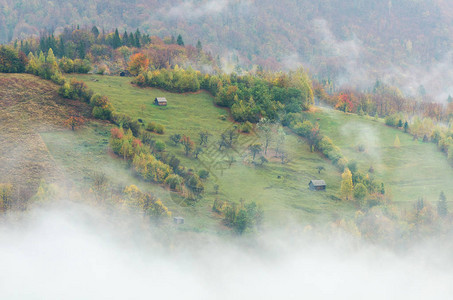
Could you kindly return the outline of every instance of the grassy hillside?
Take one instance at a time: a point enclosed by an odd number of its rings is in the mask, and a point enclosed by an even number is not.
[[[314,115],[307,115],[314,122],[319,122],[321,130],[327,135],[340,147],[347,158],[356,160],[359,164],[361,170],[366,171],[373,165],[376,178],[385,182],[387,189],[393,196],[393,200],[397,202],[411,202],[416,200],[420,197],[425,197],[429,200],[437,201],[441,190],[448,195],[453,195],[453,169],[448,163],[445,156],[439,151],[433,143],[424,143],[419,140],[413,140],[412,136],[394,128],[389,127],[383,124],[383,120],[376,121],[371,118],[361,117],[351,114],[345,114],[341,112],[328,109],[323,109]],[[397,135],[401,144],[400,148],[393,146]],[[357,147],[362,144],[366,151],[361,152]]]
[[[145,123],[153,121],[166,125],[166,134],[154,136],[167,144],[167,150],[181,159],[183,165],[196,170],[208,168],[211,172],[203,198],[196,203],[189,204],[175,194],[160,186],[146,183],[135,178],[126,163],[110,154],[108,147],[110,124],[90,120],[81,130],[73,132],[62,126],[64,119],[73,114],[86,114],[90,108],[80,103],[58,97],[55,85],[29,75],[0,75],[1,90],[1,163],[0,182],[13,182],[22,187],[32,187],[28,193],[32,193],[42,178],[62,184],[89,187],[94,172],[104,172],[115,188],[133,184],[160,197],[173,213],[185,217],[188,230],[221,231],[219,217],[211,212],[212,203],[217,198],[230,201],[255,201],[263,206],[267,225],[288,224],[293,220],[308,222],[318,220],[325,221],[345,215],[352,215],[355,209],[351,204],[337,201],[341,175],[329,162],[316,153],[309,152],[307,143],[287,131],[285,147],[289,154],[289,161],[284,165],[273,155],[275,144],[270,145],[269,163],[259,166],[250,163],[251,155],[246,149],[247,143],[259,141],[259,137],[253,134],[239,136],[237,152],[227,153],[234,158],[230,167],[227,157],[215,150],[220,134],[235,124],[228,120],[221,120],[218,116],[227,115],[226,111],[213,105],[212,97],[208,93],[192,94],[174,94],[151,88],[141,89],[129,84],[129,78],[86,75],[77,77],[84,80],[95,91],[109,96],[118,111],[143,119]],[[453,176],[453,171],[446,163],[445,157],[435,149],[435,145],[412,141],[411,137],[379,122],[324,109],[306,116],[320,123],[321,129],[339,145],[348,158],[358,160],[361,170],[367,170],[373,164],[376,177],[386,183],[387,189],[398,202],[415,201],[420,195],[432,200],[436,200],[441,189],[448,195],[453,193],[450,181]],[[208,130],[213,135],[209,138],[215,151],[202,153],[199,160],[185,156],[182,148],[174,146],[168,139],[171,133],[187,134],[196,142],[199,130]],[[325,193],[310,192],[307,187],[309,179],[325,179],[329,187]],[[165,96],[170,104],[166,107],[157,107],[152,104],[155,96]],[[394,148],[393,143],[397,133],[401,142],[401,148]],[[323,165],[326,170],[319,174],[315,167]],[[356,147],[362,143],[366,150],[360,153]],[[211,159],[219,164],[209,169]],[[219,185],[219,194],[215,193],[214,185]]]
[[[262,167],[252,165],[248,162],[250,155],[245,146],[239,147],[238,152],[228,154],[233,156],[235,161],[231,166],[226,162],[228,158],[216,151],[217,147],[216,143],[221,133],[236,125],[228,120],[221,120],[219,116],[229,114],[226,110],[214,106],[212,96],[204,92],[197,94],[177,94],[150,88],[142,89],[130,84],[130,78],[89,75],[78,75],[77,78],[85,81],[94,91],[108,96],[117,110],[130,115],[135,118],[140,118],[146,123],[153,121],[166,125],[165,135],[155,135],[155,138],[166,142],[168,151],[177,155],[181,160],[183,165],[199,170],[207,167],[213,174],[208,182],[203,200],[196,207],[203,207],[205,214],[210,213],[210,208],[215,198],[238,202],[242,199],[246,201],[255,201],[263,206],[268,218],[279,222],[289,216],[302,220],[312,220],[318,217],[328,218],[333,214],[350,212],[350,206],[335,201],[340,182],[339,174],[329,162],[315,153],[311,153],[306,143],[288,132],[286,143],[290,160],[287,164],[283,164],[271,155],[267,158],[271,161]],[[182,147],[176,147],[168,140],[171,134],[178,133],[190,136],[194,141],[198,141],[198,132],[207,129],[212,135],[210,139],[214,152],[200,154],[200,160],[185,157]],[[315,193],[308,191],[308,181],[322,177],[328,182],[328,191],[324,193]],[[238,144],[246,145],[251,141],[256,141],[257,137],[252,134],[239,136]],[[160,96],[166,97],[169,103],[167,107],[158,107],[153,105],[154,98]],[[209,168],[211,159],[217,162],[226,169],[222,171]],[[327,170],[319,176],[316,169],[318,165],[324,166]],[[214,189],[215,184],[219,185],[220,194],[215,194]],[[173,195],[176,203],[182,201]]]

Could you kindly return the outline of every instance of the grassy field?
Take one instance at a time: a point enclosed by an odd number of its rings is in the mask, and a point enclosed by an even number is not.
[[[288,152],[289,161],[283,165],[274,155],[275,144],[271,144],[267,163],[262,166],[251,164],[251,154],[245,149],[249,143],[257,142],[260,138],[253,134],[239,136],[236,151],[218,152],[216,143],[221,133],[235,126],[231,120],[221,120],[220,116],[229,114],[226,110],[214,106],[212,97],[208,93],[190,94],[174,94],[151,88],[142,89],[129,84],[130,78],[86,75],[76,77],[85,81],[94,91],[108,96],[118,111],[143,119],[145,123],[155,121],[166,126],[166,134],[154,136],[167,144],[167,150],[181,159],[183,165],[198,170],[206,168],[212,173],[207,181],[203,198],[196,203],[189,204],[175,194],[161,186],[143,182],[134,177],[127,163],[110,154],[108,144],[110,124],[91,120],[80,130],[73,132],[63,127],[63,120],[71,114],[88,114],[89,106],[57,97],[55,85],[29,75],[1,75],[0,82],[6,87],[1,90],[1,123],[0,140],[2,175],[1,182],[16,181],[25,186],[31,183],[36,186],[41,178],[51,180],[64,180],[86,188],[90,185],[94,172],[103,172],[116,187],[133,184],[160,197],[174,214],[186,218],[185,230],[222,232],[219,217],[211,212],[212,203],[217,198],[230,201],[254,201],[263,206],[267,226],[284,226],[295,221],[310,222],[318,220],[322,222],[354,214],[355,206],[337,200],[340,183],[340,174],[332,164],[318,154],[310,152],[307,143],[287,131],[285,146]],[[372,165],[379,180],[383,180],[395,201],[402,202],[414,201],[420,196],[436,201],[441,189],[449,196],[453,194],[451,181],[453,169],[447,165],[445,157],[436,149],[435,145],[412,140],[410,136],[374,120],[325,109],[307,116],[320,123],[322,132],[331,137],[349,159],[357,159],[361,170],[367,170]],[[184,155],[182,147],[175,147],[168,139],[171,134],[178,133],[187,135],[197,142],[199,130],[207,130],[212,134],[209,146],[198,160]],[[328,185],[327,192],[310,192],[307,187],[310,179],[325,179]],[[170,104],[166,107],[155,107],[152,100],[158,96],[165,96]],[[392,147],[397,134],[401,142],[401,148]],[[317,166],[323,166],[326,170],[318,175]],[[359,143],[365,147],[365,152],[358,152]],[[229,156],[234,157],[231,166],[227,161]],[[219,194],[215,193],[214,185],[219,185]]]
[[[216,151],[216,143],[221,133],[235,125],[230,119],[224,121],[219,118],[222,114],[228,116],[228,111],[213,105],[213,98],[208,93],[190,94],[177,94],[150,88],[139,88],[130,84],[130,78],[89,75],[78,75],[74,77],[84,81],[96,92],[108,96],[119,112],[126,113],[135,118],[141,118],[145,123],[153,121],[166,125],[165,135],[156,135],[156,138],[166,142],[168,151],[178,156],[184,165],[197,170],[204,168],[209,169],[212,175],[206,184],[206,191],[202,200],[196,205],[197,209],[203,209],[205,214],[210,214],[210,208],[215,198],[238,202],[242,199],[246,201],[255,201],[263,206],[267,219],[280,223],[286,219],[294,218],[298,220],[311,221],[318,218],[328,219],[333,215],[352,212],[350,205],[338,202],[336,198],[340,182],[340,175],[329,162],[316,153],[311,153],[306,143],[288,132],[286,143],[290,160],[284,165],[276,158],[268,156],[270,162],[260,167],[248,163],[250,155],[246,148],[247,143],[253,142],[257,137],[253,135],[240,135],[238,144],[245,144],[236,151],[228,154],[234,157],[235,162],[230,166],[226,162],[225,153]],[[185,157],[182,147],[175,147],[168,140],[171,134],[178,133],[190,136],[194,141],[198,141],[198,132],[206,129],[212,134],[210,141],[213,151],[206,150],[198,160]],[[309,192],[308,187],[309,180],[321,178],[328,182],[328,190],[324,193]],[[167,97],[168,107],[158,107],[153,105],[154,97]],[[221,171],[211,166],[210,160],[218,161],[225,169]],[[327,169],[320,176],[315,168],[321,164]],[[215,184],[219,185],[219,194],[215,194],[214,189]]]
[[[448,165],[446,158],[436,147],[434,143],[424,143],[419,140],[413,140],[412,136],[397,129],[386,126],[381,119],[377,121],[372,118],[362,117],[324,108],[315,114],[307,116],[314,122],[319,122],[321,130],[333,140],[342,150],[345,156],[350,160],[354,159],[358,162],[360,170],[366,171],[373,165],[376,178],[385,182],[388,191],[396,202],[412,202],[423,196],[430,201],[437,201],[441,190],[451,199],[453,195],[453,168]],[[402,146],[398,147],[393,146],[397,135]],[[361,152],[357,149],[359,145],[364,145],[365,151]]]

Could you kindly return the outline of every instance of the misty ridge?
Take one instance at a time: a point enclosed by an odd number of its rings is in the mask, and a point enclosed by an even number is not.
[[[136,1],[133,6],[121,1],[90,1],[85,4],[53,1],[47,2],[18,2],[3,0],[0,4],[0,40],[6,42],[31,35],[38,36],[45,30],[60,32],[66,26],[76,24],[83,26],[101,24],[106,29],[134,30],[138,27],[152,35],[161,36],[182,34],[190,44],[195,45],[199,39],[207,50],[218,55],[225,71],[232,72],[237,65],[246,70],[251,70],[258,65],[275,70],[284,68],[291,70],[302,64],[320,81],[326,80],[333,81],[339,87],[355,87],[369,90],[378,79],[390,85],[398,86],[407,96],[419,96],[420,86],[436,101],[445,102],[451,92],[451,67],[450,50],[452,29],[449,19],[453,9],[450,3],[445,1],[412,1],[408,0],[371,2],[367,1],[347,1],[329,0],[321,4],[308,1],[280,1],[278,5],[272,1],[251,1],[227,0],[205,1]]]
[[[434,238],[428,242],[417,243],[406,249],[395,251],[357,240],[347,234],[339,232],[327,238],[311,234],[296,224],[290,225],[287,229],[265,232],[256,238],[225,241],[216,237],[199,234],[186,235],[172,231],[165,232],[148,224],[141,217],[103,211],[86,205],[62,201],[53,205],[34,208],[26,213],[11,215],[8,221],[3,220],[0,229],[1,264],[5,271],[1,277],[1,298],[14,299],[81,299],[147,299],[151,297],[200,299],[273,299],[278,298],[293,299],[308,298],[319,299],[338,298],[399,299],[409,297],[415,299],[448,299],[452,292],[451,286],[453,262],[450,255],[452,248],[451,235],[440,239]]]
[[[450,299],[453,294],[453,56],[453,2],[418,0],[369,1],[365,0],[278,0],[133,0],[46,1],[0,0],[0,267],[0,299],[332,299]]]

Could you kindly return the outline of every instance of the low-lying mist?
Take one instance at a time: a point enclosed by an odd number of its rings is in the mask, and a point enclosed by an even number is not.
[[[186,232],[176,225],[156,227],[144,221],[142,217],[126,215],[119,211],[105,211],[79,204],[67,202],[44,208],[35,208],[30,211],[5,217],[0,227],[0,263],[2,270],[0,277],[0,299],[154,299],[158,298],[211,299],[426,299],[449,299],[453,293],[453,268],[452,243],[438,240],[429,241],[401,251],[395,251],[368,244],[342,234],[328,237],[308,234],[296,225],[289,230],[261,233],[240,238],[228,237],[221,238],[206,234]]]

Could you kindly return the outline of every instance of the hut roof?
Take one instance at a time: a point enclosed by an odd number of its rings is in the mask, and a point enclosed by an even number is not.
[[[167,99],[163,97],[159,97],[155,98],[156,101],[160,103],[163,102],[167,102]]]
[[[311,183],[315,186],[326,186],[326,184],[324,180],[311,180],[310,183]]]

